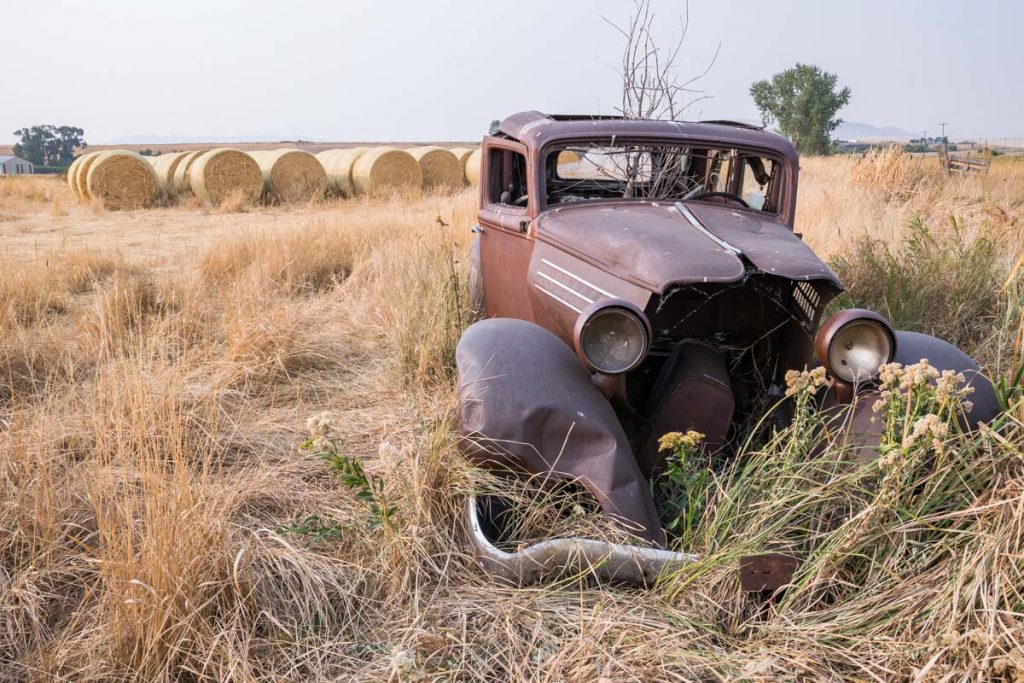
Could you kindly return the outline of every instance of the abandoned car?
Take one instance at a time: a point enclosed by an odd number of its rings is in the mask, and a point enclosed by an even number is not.
[[[728,122],[672,122],[593,116],[555,116],[528,111],[508,117],[482,143],[479,220],[472,252],[471,289],[485,318],[466,330],[457,348],[461,428],[465,453],[481,464],[576,481],[643,543],[619,546],[588,539],[553,539],[513,551],[499,548],[500,528],[483,499],[471,498],[466,512],[478,559],[490,572],[521,582],[574,557],[603,576],[641,582],[693,560],[693,555],[668,551],[648,481],[662,465],[657,440],[667,432],[694,430],[704,435],[704,448],[726,456],[736,450],[744,429],[785,397],[785,372],[823,365],[831,381],[825,402],[855,405],[848,420],[850,436],[871,447],[871,427],[859,395],[873,390],[879,367],[890,362],[912,363],[927,357],[936,368],[964,372],[975,389],[969,422],[989,419],[997,411],[994,391],[972,360],[956,348],[931,336],[894,330],[882,316],[866,310],[844,310],[821,322],[826,307],[843,289],[836,275],[794,232],[799,167],[796,151],[786,138],[751,126]],[[787,581],[792,566],[770,554],[751,564],[743,585],[751,589],[775,588]]]

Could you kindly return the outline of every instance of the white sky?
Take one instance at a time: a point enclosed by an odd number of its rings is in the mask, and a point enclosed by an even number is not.
[[[336,140],[474,140],[483,135],[491,119],[526,109],[565,113],[610,113],[618,100],[619,78],[611,66],[620,61],[621,39],[600,17],[623,23],[631,11],[629,0],[331,0],[1,0],[0,11],[4,50],[0,71],[0,143],[14,142],[13,130],[38,123],[79,125],[93,144],[137,136],[154,136]],[[852,90],[851,104],[840,114],[846,120],[938,134],[938,122],[948,121],[950,137],[1024,137],[1024,4],[1018,0],[947,1],[691,0],[690,27],[681,73],[698,73],[721,42],[721,55],[701,84],[714,99],[698,104],[694,114],[702,118],[757,118],[747,91],[751,82],[803,61],[834,71]],[[683,0],[655,0],[656,15],[669,40],[677,29]]]

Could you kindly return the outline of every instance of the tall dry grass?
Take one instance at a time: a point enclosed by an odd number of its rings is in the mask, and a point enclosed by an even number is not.
[[[1019,402],[999,427],[978,435],[945,432],[938,450],[929,438],[904,444],[916,423],[904,417],[887,426],[895,458],[857,468],[844,467],[835,450],[813,456],[825,430],[812,413],[710,478],[709,501],[689,536],[707,559],[647,592],[568,577],[550,585],[516,588],[493,584],[467,559],[459,512],[463,492],[491,484],[456,455],[452,349],[471,315],[464,287],[475,196],[465,195],[400,197],[321,206],[286,223],[230,232],[165,260],[124,250],[119,255],[67,247],[9,259],[0,275],[0,679],[94,681],[409,680],[1019,680],[1024,674],[1024,582],[1021,563],[1024,499]],[[994,246],[965,269],[996,292],[952,292],[924,318],[919,309],[905,319],[956,331],[982,309],[983,335],[1002,349],[988,358],[1008,402],[1020,401],[1011,372],[1023,362],[1019,266],[1024,172],[996,167],[988,178],[946,179],[924,171],[909,194],[885,187],[903,172],[861,172],[853,159],[806,159],[798,229],[844,267],[868,300],[886,303],[887,287],[871,289],[872,274],[935,293],[959,287],[961,262],[946,251]],[[770,606],[737,589],[736,557],[768,548],[798,553],[805,560],[794,587]],[[17,212],[46,215],[60,189],[9,199]],[[519,492],[532,506],[526,525],[551,523],[550,503]],[[901,250],[922,229],[936,244],[920,258]],[[170,214],[191,221],[188,208]],[[259,219],[262,209],[235,218]]]
[[[901,240],[914,217],[920,218],[932,231],[945,232],[952,218],[962,224],[968,238],[983,236],[1010,251],[1017,252],[1024,236],[1024,168],[1020,162],[995,163],[988,175],[946,176],[934,157],[915,157],[896,150],[874,152],[864,157],[813,157],[800,160],[802,171],[797,210],[797,229],[820,255],[828,257],[850,252],[861,238],[873,238],[889,242]]]

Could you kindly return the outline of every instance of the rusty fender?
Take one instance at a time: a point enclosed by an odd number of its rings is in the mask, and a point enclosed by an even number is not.
[[[617,416],[572,350],[552,333],[533,323],[507,317],[483,320],[467,328],[456,349],[456,360],[459,377],[461,447],[469,459],[483,466],[510,468],[577,482],[586,487],[607,514],[619,521],[629,532],[650,543],[663,546],[665,541],[648,483],[642,475]]]
[[[991,421],[999,413],[999,403],[993,386],[974,360],[955,346],[933,336],[907,331],[896,331],[896,346],[895,362],[908,366],[926,358],[938,371],[949,370],[964,374],[967,385],[975,389],[969,398],[973,405],[972,410],[961,421],[961,428],[974,431],[981,423]],[[844,417],[847,422],[843,429],[846,444],[855,448],[859,457],[868,458],[876,456],[881,437],[881,423],[872,423],[871,419],[874,415],[872,408],[877,392],[870,390],[857,394],[851,412]],[[825,400],[824,409],[834,408],[839,404],[830,391]]]

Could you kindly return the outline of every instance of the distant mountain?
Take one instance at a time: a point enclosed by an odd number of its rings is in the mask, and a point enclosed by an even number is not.
[[[844,121],[833,134],[833,137],[843,140],[909,140],[920,135],[890,126],[877,126],[863,123]]]
[[[880,140],[893,140],[906,141],[920,136],[920,134],[915,134],[893,126],[877,126],[863,123],[844,121],[832,135],[834,139],[845,140],[873,141]],[[758,126],[762,125],[760,120],[744,118],[734,118],[738,122]],[[775,126],[769,126],[767,130],[776,130]]]

